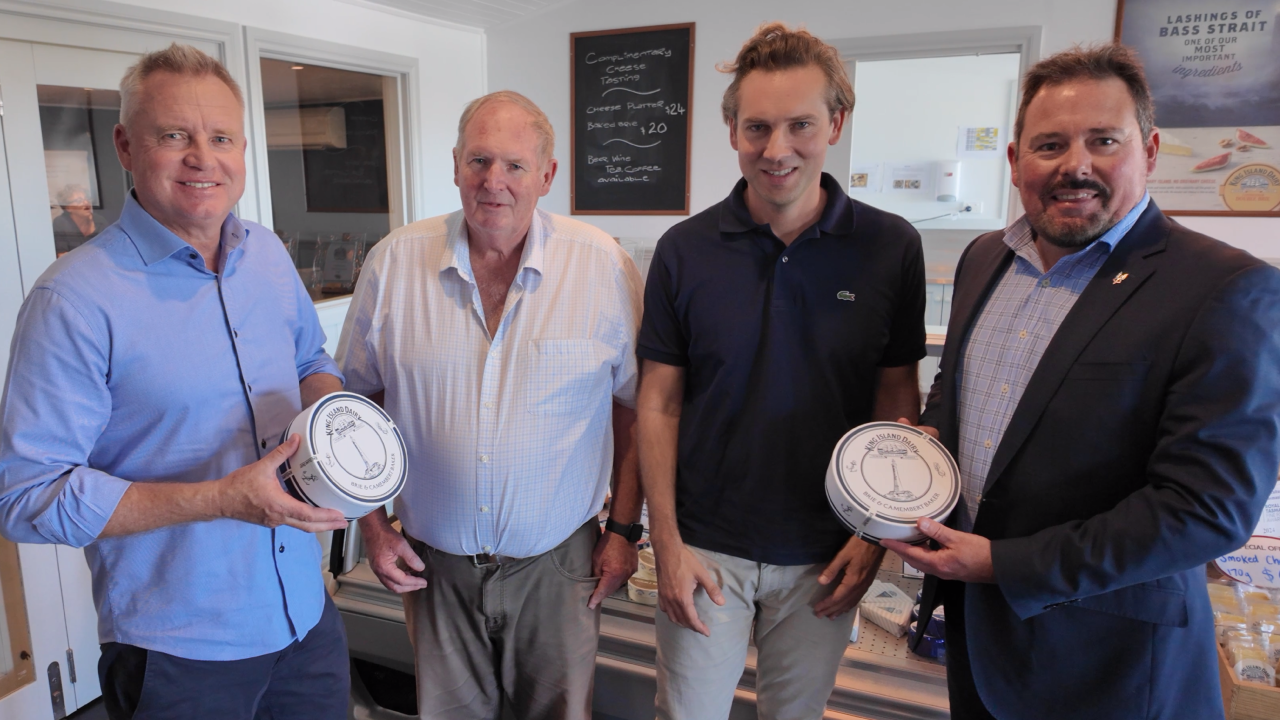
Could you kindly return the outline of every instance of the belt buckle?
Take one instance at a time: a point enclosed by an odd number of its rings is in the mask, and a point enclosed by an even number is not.
[[[484,567],[492,565],[500,565],[500,556],[487,553],[482,553],[469,556],[474,567]]]

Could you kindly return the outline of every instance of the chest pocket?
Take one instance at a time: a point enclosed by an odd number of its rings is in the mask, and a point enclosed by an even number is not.
[[[591,339],[553,339],[529,341],[527,351],[527,365],[525,394],[529,413],[542,416],[563,415],[586,410],[598,401],[598,393],[608,393],[610,372],[607,362],[607,349],[603,344]]]

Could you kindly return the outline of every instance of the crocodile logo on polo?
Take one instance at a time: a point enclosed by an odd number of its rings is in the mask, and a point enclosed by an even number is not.
[[[855,294],[848,291],[841,291],[836,294],[837,299],[851,302],[856,300]]]

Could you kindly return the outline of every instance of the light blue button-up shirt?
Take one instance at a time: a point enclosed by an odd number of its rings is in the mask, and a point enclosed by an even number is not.
[[[58,261],[37,281],[19,313],[0,412],[0,530],[13,541],[84,546],[92,575],[101,642],[121,642],[197,660],[234,660],[278,651],[316,625],[324,605],[320,548],[314,536],[288,527],[271,529],[231,519],[183,524],[127,536],[97,539],[130,482],[194,482],[216,479],[258,459],[276,445],[286,424],[301,410],[299,380],[316,372],[339,373],[322,347],[325,338],[312,305],[279,238],[263,227],[228,216],[222,227],[220,273],[210,272],[191,245],[162,227],[130,196],[118,223]]]
[[[1150,196],[1145,194],[1138,204],[1109,230],[1085,248],[1061,259],[1046,272],[1034,242],[1033,230],[1024,215],[1006,230],[1004,240],[1016,255],[992,291],[962,347],[962,357],[957,369],[960,440],[958,461],[962,484],[962,498],[956,510],[956,528],[970,532],[992,461],[1009,422],[1045,350],[1072,307],[1117,244],[1129,232],[1148,205]]]
[[[496,333],[490,336],[478,282],[472,268],[466,222],[461,211],[404,226],[381,241],[365,261],[336,354],[351,391],[366,394],[385,390],[386,409],[403,433],[408,453],[406,484],[394,506],[406,532],[438,550],[457,555],[486,553],[527,558],[550,551],[601,510],[613,471],[613,402],[633,408],[637,383],[636,334],[642,308],[639,275],[634,263],[609,235],[585,223],[539,210],[534,215]]]

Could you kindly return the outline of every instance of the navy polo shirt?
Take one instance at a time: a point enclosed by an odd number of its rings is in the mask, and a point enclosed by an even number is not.
[[[850,537],[829,507],[824,491],[825,473],[836,442],[848,430],[871,419],[877,368],[910,365],[925,356],[923,255],[919,235],[904,219],[850,199],[833,177],[824,173],[820,181],[828,199],[820,219],[786,247],[767,226],[754,223],[745,203],[746,180],[741,180],[726,200],[673,227],[659,240],[648,276],[638,354],[644,359],[686,368],[678,446],[676,510],[681,536],[689,545],[763,563],[793,565],[829,562]]]

